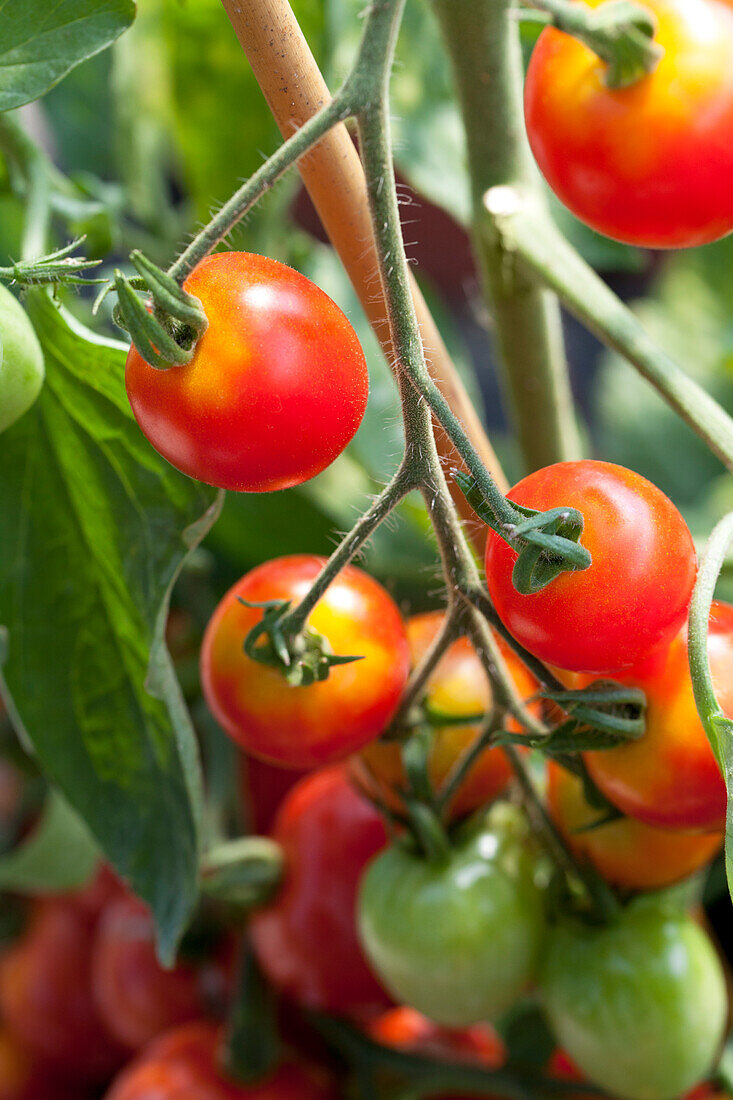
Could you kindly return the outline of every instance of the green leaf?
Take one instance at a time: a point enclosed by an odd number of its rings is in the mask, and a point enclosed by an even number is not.
[[[163,638],[169,593],[188,552],[196,546],[217,516],[216,492],[179,474],[155,453],[140,432],[130,412],[123,383],[125,347],[95,337],[53,304],[47,294],[36,290],[26,302],[46,356],[47,383],[35,407],[0,437],[0,467],[3,471],[3,506],[0,512],[0,622],[8,631],[5,696],[9,711],[33,747],[44,770],[86,822],[107,857],[156,914],[161,955],[170,959],[196,899],[202,783],[194,734]]]
[[[37,99],[55,85],[76,65],[110,45],[133,21],[135,14],[134,0],[59,0],[55,4],[45,0],[0,0],[0,110],[10,110]]]
[[[91,876],[98,860],[98,849],[85,825],[63,797],[57,792],[51,789],[44,812],[36,828],[22,844],[0,860],[0,889],[21,893],[49,893],[72,889],[83,885]]]

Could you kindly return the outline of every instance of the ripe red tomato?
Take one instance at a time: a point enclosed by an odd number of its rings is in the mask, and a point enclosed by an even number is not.
[[[256,757],[282,766],[306,769],[343,758],[377,736],[387,725],[398,704],[409,673],[409,652],[404,626],[396,604],[378,582],[353,566],[347,566],[334,580],[309,617],[308,626],[325,637],[335,655],[361,655],[360,661],[332,667],[326,681],[302,687],[291,687],[280,672],[250,659],[243,651],[244,638],[262,616],[260,609],[244,607],[239,598],[254,602],[288,598],[296,603],[307,593],[324,560],[314,556],[296,555],[268,561],[244,576],[223,598],[207,626],[201,653],[202,687],[209,707],[230,736]]]
[[[225,489],[251,492],[272,491],[300,484],[323,470],[340,454],[356,432],[365,411],[368,393],[368,375],[363,352],[351,324],[332,300],[307,278],[276,260],[248,253],[215,253],[202,261],[183,286],[201,301],[209,323],[189,364],[160,371],[148,365],[133,345],[126,365],[126,387],[132,410],[144,434],[159,453],[181,471],[197,479]]]
[[[366,1028],[367,1033],[380,1044],[397,1050],[419,1054],[436,1060],[472,1064],[491,1070],[499,1069],[505,1064],[507,1054],[505,1045],[490,1023],[478,1024],[462,1029],[453,1029],[441,1027],[408,1006],[399,1006],[384,1013],[369,1023]],[[442,1093],[435,1096],[433,1100],[469,1100],[468,1096]]]
[[[664,887],[687,877],[708,863],[722,846],[723,836],[719,833],[687,833],[651,827],[634,818],[625,817],[587,831],[587,827],[602,816],[602,811],[593,808],[585,799],[581,780],[550,760],[548,778],[548,804],[551,816],[577,857],[590,861],[605,879],[616,886],[636,890],[652,890]]]
[[[647,697],[646,732],[640,739],[609,750],[584,754],[588,769],[594,781],[605,795],[624,812],[650,825],[671,829],[718,831],[724,828],[726,807],[725,785],[696,709],[688,663],[687,630],[685,625],[667,649],[635,668],[615,677],[619,682],[642,688]],[[712,675],[718,699],[725,713],[733,718],[733,606],[717,601],[713,604],[709,621],[708,648]]]
[[[715,240],[733,230],[733,194],[729,182],[733,172],[733,80],[733,13],[728,5],[712,0],[644,0],[658,21],[657,40],[665,52],[655,71],[626,89],[610,90],[604,83],[606,65],[587,47],[569,35],[550,28],[543,31],[531,58],[525,86],[525,115],[531,147],[542,172],[559,198],[584,222],[608,236],[639,246],[666,248],[695,246]]]
[[[59,1072],[91,1081],[103,1081],[122,1064],[126,1053],[107,1031],[97,1011],[91,988],[91,954],[95,921],[88,908],[71,896],[46,899],[34,903],[29,926],[23,936],[0,961],[0,1014],[9,1031],[33,1054],[55,1067]]]
[[[486,554],[487,584],[497,612],[514,637],[537,657],[563,669],[608,672],[631,666],[673,638],[684,621],[695,578],[696,558],[692,537],[680,513],[660,490],[635,472],[607,462],[583,460],[557,463],[528,475],[511,490],[508,498],[531,509],[544,510],[565,505],[578,509],[584,516],[584,529],[580,541],[591,553],[593,563],[584,571],[562,573],[541,591],[526,596],[517,592],[511,581],[516,552],[494,532],[489,530]]]
[[[499,1069],[506,1063],[507,1055],[505,1044],[492,1025],[488,1023],[480,1023],[461,1029],[443,1028],[409,1006],[398,1006],[387,1011],[368,1023],[366,1030],[370,1037],[383,1045],[396,1049],[416,1052],[440,1059],[477,1063],[489,1069]]]
[[[212,1023],[194,1022],[173,1030],[160,1037],[118,1077],[107,1094],[106,1100],[337,1100],[331,1081],[320,1070],[300,1062],[285,1062],[263,1080],[243,1085],[227,1078],[219,1064],[219,1053],[222,1037],[220,1030]]]
[[[383,821],[372,805],[352,788],[344,766],[334,766],[305,777],[287,796],[277,815],[272,835],[283,846],[286,872],[283,886],[271,905],[253,914],[250,925],[253,945],[261,967],[274,985],[289,997],[310,1009],[345,1014],[371,1014],[391,1003],[367,965],[357,939],[355,910],[358,885],[367,862],[388,842]]]
[[[231,963],[223,943],[198,963],[179,961],[173,969],[164,970],[157,961],[153,920],[147,907],[135,897],[122,896],[110,902],[101,915],[92,950],[92,983],[97,1009],[110,1034],[130,1049],[138,1050],[167,1029],[208,1014],[209,1009],[219,1008],[225,1000],[230,981]]]
[[[463,637],[451,644],[428,681],[425,703],[433,715],[454,716],[458,718],[487,713],[491,706],[491,688],[481,662],[469,640]],[[491,801],[507,786],[513,772],[504,751],[498,747],[483,751],[451,803],[451,814],[456,817],[467,814]],[[373,788],[390,805],[400,806],[394,792],[404,791],[405,779],[400,746],[397,742],[377,740],[368,745],[352,763],[355,779],[368,790]],[[435,790],[440,790],[456,762],[481,733],[481,723],[466,725],[450,724],[446,717],[446,723],[435,727],[429,761],[429,775]],[[406,624],[413,668],[419,663],[440,630],[444,617],[443,612],[431,612],[411,617]],[[499,645],[520,695],[527,699],[538,691],[538,682],[501,639]],[[509,729],[518,730],[517,722],[510,721]]]

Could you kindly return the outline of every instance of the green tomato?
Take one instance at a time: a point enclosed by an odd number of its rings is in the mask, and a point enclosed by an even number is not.
[[[428,861],[404,843],[397,843],[372,861],[362,882],[358,910],[360,938],[365,951],[382,983],[398,1001],[408,1004],[439,1024],[456,1028],[497,1017],[510,1007],[534,974],[544,927],[543,898],[533,878],[533,863],[519,839],[495,828],[485,830],[454,848],[445,860]]]
[[[540,981],[546,1013],[559,1044],[592,1082],[624,1100],[674,1100],[704,1078],[711,1070],[723,1037],[728,1012],[726,989],[721,965],[706,933],[685,914],[669,912],[650,899],[640,899],[628,907],[611,925],[591,927],[576,921],[561,924],[550,935]]]
[[[23,415],[38,397],[44,379],[44,356],[34,330],[23,308],[11,292],[0,283],[0,431],[3,431]]]

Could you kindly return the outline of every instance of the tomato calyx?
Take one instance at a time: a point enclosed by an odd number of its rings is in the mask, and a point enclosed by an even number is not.
[[[629,87],[655,70],[664,53],[663,49],[654,39],[657,27],[655,18],[649,10],[631,0],[608,0],[595,9],[574,0],[529,0],[530,4],[543,12],[544,17],[538,19],[533,15],[522,13],[522,18],[552,26],[575,37],[591,49],[607,66],[603,81],[608,88],[617,90]]]
[[[355,662],[364,659],[359,655],[337,655],[332,652],[329,642],[322,634],[310,629],[304,629],[292,634],[285,627],[285,619],[291,609],[292,601],[279,599],[260,602],[250,602],[238,596],[238,601],[246,607],[264,610],[262,618],[248,633],[243,644],[244,651],[249,658],[281,672],[292,687],[308,686],[314,683],[325,681],[328,677],[331,667]]]
[[[646,696],[643,690],[609,681],[600,680],[580,690],[546,691],[541,696],[560,705],[569,717],[546,735],[534,736],[501,731],[496,736],[497,743],[530,745],[554,757],[613,748],[625,742],[637,740],[645,733]]]
[[[191,362],[198,339],[208,326],[208,320],[199,299],[185,291],[173,277],[154,264],[137,249],[130,254],[130,259],[141,277],[133,282],[116,269],[114,285],[119,300],[113,314],[116,324],[128,332],[137,351],[150,366],[160,370],[165,370]],[[148,290],[152,306],[152,312],[135,292],[135,287]]]
[[[73,257],[69,255],[86,240],[86,235],[81,235],[63,247],[48,254],[31,260],[20,260],[7,267],[0,267],[0,280],[5,281],[25,287],[62,284],[71,285],[89,285],[107,281],[103,279],[91,279],[83,277],[83,272],[104,262],[100,259],[89,259],[85,257]]]
[[[477,515],[514,549],[518,555],[512,573],[512,585],[521,595],[530,595],[541,591],[563,572],[585,571],[592,563],[590,552],[579,542],[584,526],[583,516],[576,508],[558,507],[542,512],[507,501],[507,506],[513,517],[511,521],[500,522],[484,497],[475,480],[459,470],[454,476],[459,487]]]
[[[282,881],[284,865],[284,856],[280,845],[268,837],[246,836],[222,843],[208,852],[202,861],[201,878],[201,889],[208,897],[247,911],[265,904],[275,895]]]

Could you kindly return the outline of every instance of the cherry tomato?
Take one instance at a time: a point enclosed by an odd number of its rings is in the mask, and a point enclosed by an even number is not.
[[[5,1029],[0,1028],[0,1100],[84,1100],[90,1097],[88,1089],[80,1082],[60,1077],[56,1068],[42,1062]]]
[[[250,925],[253,945],[261,967],[273,984],[285,994],[307,1008],[326,1012],[371,1015],[390,1003],[363,956],[356,934],[355,913],[357,886],[366,863],[385,846],[387,839],[383,821],[372,805],[352,788],[344,766],[334,766],[303,778],[289,794],[278,811],[272,835],[283,846],[286,871],[282,889],[270,906],[253,914]]]
[[[4,431],[27,411],[39,395],[43,382],[45,370],[43,352],[30,321],[16,297],[4,286],[0,284],[0,432]]]
[[[586,828],[603,817],[603,812],[592,807],[584,797],[582,781],[552,761],[549,765],[548,804],[551,816],[577,857],[590,861],[607,881],[619,887],[635,890],[652,890],[664,887],[687,877],[708,863],[717,853],[723,842],[723,834],[688,833],[654,828],[628,816],[591,829]]]
[[[456,762],[481,733],[481,724],[457,725],[448,723],[447,716],[464,718],[489,712],[491,705],[491,687],[472,644],[464,637],[451,644],[428,681],[425,704],[434,717],[446,715],[446,724],[435,726],[429,761],[430,779],[435,790],[440,790]],[[513,772],[504,751],[499,748],[490,748],[481,754],[451,803],[451,814],[456,817],[467,814],[491,801],[507,786]],[[372,788],[389,804],[399,806],[399,798],[395,799],[395,792],[405,790],[405,780],[400,747],[397,742],[378,740],[368,745],[353,762],[354,777],[368,790]],[[442,611],[413,616],[406,624],[413,667],[417,665],[439,632],[444,618]],[[499,645],[520,695],[527,699],[538,691],[538,682],[501,639]],[[519,730],[517,723],[510,721],[509,728]],[[537,703],[529,709],[539,711]]]
[[[258,834],[267,833],[271,828],[277,811],[284,798],[296,783],[308,773],[307,771],[291,769],[266,763],[254,757],[242,753],[239,760],[239,788],[251,832]]]
[[[274,260],[249,253],[229,252],[207,256],[185,282],[184,288],[200,300],[209,322],[188,365],[157,371],[132,346],[126,362],[126,387],[132,410],[144,434],[159,453],[182,472],[223,489],[257,492],[294,487],[321,472],[340,454],[356,432],[365,411],[368,393],[368,375],[362,348],[348,319],[327,295],[303,275]]]
[[[370,1037],[382,1044],[396,1049],[416,1052],[440,1059],[477,1063],[489,1069],[500,1069],[506,1062],[507,1054],[505,1045],[494,1028],[489,1023],[479,1023],[463,1029],[443,1028],[408,1006],[398,1006],[387,1011],[368,1023],[366,1030]]]
[[[703,244],[724,236],[733,229],[733,195],[728,181],[733,173],[733,147],[729,138],[733,128],[733,15],[727,5],[711,0],[644,0],[659,23],[656,38],[665,52],[655,71],[623,90],[611,90],[604,84],[606,65],[580,41],[551,27],[543,31],[531,58],[525,86],[525,115],[531,147],[542,172],[559,198],[584,222],[610,237],[644,247],[677,248]],[[589,0],[594,8],[601,1]]]
[[[366,1030],[371,1037],[382,1045],[398,1050],[422,1055],[435,1060],[473,1064],[491,1070],[499,1069],[505,1064],[507,1054],[505,1046],[498,1034],[490,1024],[478,1024],[462,1029],[452,1029],[440,1027],[408,1006],[399,1006],[383,1014],[368,1024]],[[440,1093],[435,1095],[434,1100],[470,1100],[464,1095]]]
[[[489,530],[486,555],[487,584],[495,609],[514,637],[537,657],[563,669],[606,672],[629,667],[672,639],[685,619],[696,574],[696,557],[691,535],[680,513],[663,493],[640,475],[616,465],[591,459],[553,464],[526,477],[509,492],[509,499],[532,509],[545,510],[565,505],[578,509],[585,516],[581,542],[591,553],[592,565],[585,571],[563,572],[541,591],[528,595],[518,594],[511,581],[516,554],[503,539]]]
[[[349,565],[334,580],[309,617],[308,626],[326,638],[334,654],[362,656],[362,660],[332,667],[327,680],[307,686],[291,688],[281,673],[248,658],[243,650],[244,638],[261,617],[262,611],[242,605],[240,598],[254,603],[285,598],[297,603],[307,593],[324,560],[314,556],[296,555],[268,561],[244,576],[223,598],[207,626],[201,653],[202,688],[210,708],[228,734],[252,754],[269,762],[296,768],[309,768],[343,758],[373,739],[385,728],[396,708],[409,672],[409,651],[403,623],[394,601],[375,580]]]
[[[594,781],[605,795],[624,812],[650,825],[671,829],[717,831],[724,828],[726,808],[725,784],[696,710],[688,662],[686,625],[667,649],[651,660],[614,678],[644,690],[647,699],[646,732],[640,739],[609,750],[584,754],[588,769]],[[719,702],[727,715],[733,716],[733,606],[715,601],[709,621],[708,650],[713,680]]]
[[[719,960],[705,932],[686,915],[670,912],[650,898],[638,898],[610,924],[598,927],[567,920],[556,927],[549,938],[540,979],[543,1001],[551,1028],[562,1046],[589,1080],[623,1100],[671,1100],[701,1081],[711,1069],[724,1034],[728,1010],[725,980]]]
[[[243,1084],[228,1079],[219,1064],[222,1034],[214,1024],[194,1022],[173,1030],[160,1037],[118,1077],[107,1094],[106,1100],[337,1100],[331,1082],[318,1070],[301,1062],[285,1062],[264,1079],[255,1083]]]
[[[543,931],[543,899],[534,881],[532,861],[512,834],[489,828],[457,844],[445,860],[427,860],[404,841],[394,844],[372,862],[362,881],[359,902],[359,934],[368,958],[392,995],[443,1026],[458,1028],[496,1018],[510,1007],[533,976]]]
[[[91,954],[95,922],[87,903],[88,895],[80,904],[74,896],[44,899],[34,903],[30,923],[24,935],[0,960],[0,1014],[10,1033],[36,1055],[63,1073],[92,1081],[102,1081],[119,1067],[126,1053],[107,1031],[97,1011],[91,988]]]
[[[207,1010],[222,1007],[230,982],[231,967],[221,944],[209,957],[195,964],[181,961],[171,970],[163,970],[157,961],[153,920],[147,907],[135,897],[123,896],[112,901],[103,912],[97,928],[92,954],[92,983],[96,1005],[101,1018],[109,1031],[118,1041],[133,1050],[138,1050],[158,1035],[174,1026],[208,1014]]]

